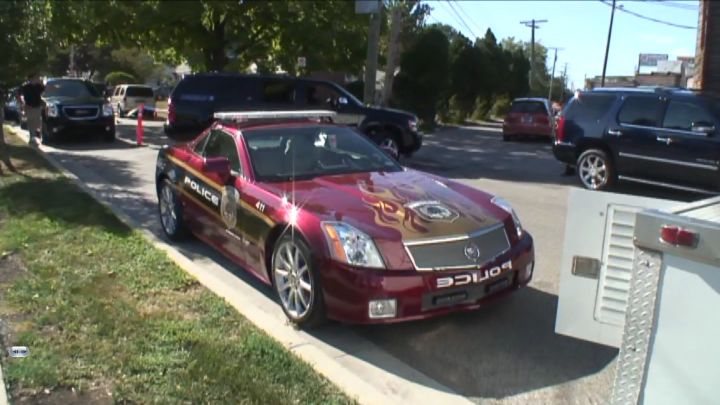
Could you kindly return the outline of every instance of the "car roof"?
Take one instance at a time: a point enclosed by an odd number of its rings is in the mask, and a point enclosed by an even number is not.
[[[645,94],[662,93],[676,95],[685,95],[694,96],[704,94],[700,91],[691,89],[676,87],[648,86],[641,86],[639,87],[609,87],[597,88],[581,92],[586,94],[591,93],[626,93]]]
[[[540,102],[544,103],[548,102],[548,99],[544,98],[517,98],[512,101],[513,103],[518,102]]]
[[[184,76],[183,80],[195,78],[227,78],[250,79],[270,79],[314,83],[324,83],[335,84],[334,82],[327,80],[303,77],[297,77],[288,75],[276,74],[254,74],[242,73],[220,72],[202,72]]]
[[[247,131],[252,131],[257,129],[280,128],[293,128],[302,127],[325,126],[341,126],[336,124],[328,122],[319,122],[315,120],[305,119],[287,119],[283,120],[260,120],[243,122],[221,121],[219,122],[219,126],[225,129],[229,129],[236,132]]]

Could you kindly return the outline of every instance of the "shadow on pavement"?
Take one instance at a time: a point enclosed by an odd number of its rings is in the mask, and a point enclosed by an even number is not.
[[[366,326],[353,328],[357,333],[381,347],[389,353],[430,377],[465,396],[488,398],[500,398],[560,384],[597,373],[608,365],[617,354],[617,349],[594,344],[555,334],[554,329],[557,300],[556,296],[531,288],[526,288],[505,299],[474,312],[458,314],[419,322],[382,326]]]

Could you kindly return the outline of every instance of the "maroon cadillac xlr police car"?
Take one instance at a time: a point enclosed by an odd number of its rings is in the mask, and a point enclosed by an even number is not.
[[[532,277],[534,261],[533,242],[510,205],[505,200],[453,181],[400,166],[386,152],[354,129],[330,123],[334,112],[320,111],[217,113],[215,123],[189,143],[163,148],[158,155],[156,175],[160,220],[165,233],[173,241],[195,234],[274,289],[289,320],[301,326],[311,326],[327,318],[352,323],[380,323],[418,319],[464,310],[471,310],[526,285]]]

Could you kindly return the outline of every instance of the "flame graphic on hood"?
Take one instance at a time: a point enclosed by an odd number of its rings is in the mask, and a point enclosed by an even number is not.
[[[359,182],[358,187],[362,194],[362,199],[373,211],[375,224],[385,227],[398,230],[403,234],[403,237],[410,237],[427,233],[428,229],[420,223],[425,221],[414,211],[405,207],[410,200],[401,196],[399,193],[391,189],[370,184],[366,182]],[[408,188],[411,193],[423,196],[424,192],[420,187],[404,185],[400,188]]]

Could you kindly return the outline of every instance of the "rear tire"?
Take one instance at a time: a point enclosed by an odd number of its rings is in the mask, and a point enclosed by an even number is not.
[[[284,313],[293,324],[300,328],[312,328],[324,324],[327,320],[325,313],[324,301],[319,274],[319,269],[316,265],[311,250],[300,235],[288,229],[278,240],[273,251],[271,266],[271,277],[275,291],[277,295]]]
[[[181,203],[174,188],[169,180],[165,179],[162,183],[158,195],[158,212],[161,225],[165,234],[171,241],[178,242],[188,239],[190,233],[184,221]]]
[[[616,182],[616,172],[614,167],[614,163],[607,153],[600,149],[591,148],[584,151],[578,158],[576,166],[576,171],[579,179],[585,188],[591,190],[606,190],[612,187]]]

